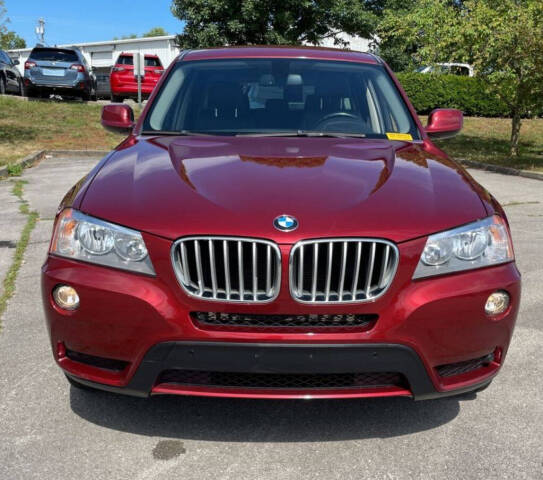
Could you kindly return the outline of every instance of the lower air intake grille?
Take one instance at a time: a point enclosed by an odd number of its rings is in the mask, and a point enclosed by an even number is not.
[[[494,352],[483,357],[478,358],[456,363],[443,365],[436,367],[437,373],[442,377],[448,377],[462,374],[470,372],[489,365],[493,362],[494,358]]]
[[[191,315],[197,326],[206,327],[251,328],[260,329],[332,329],[345,330],[360,329],[364,330],[373,326],[378,317],[376,314],[329,314],[282,315],[242,314],[203,312],[196,312]]]
[[[121,371],[125,369],[130,363],[124,361],[101,357],[94,356],[73,351],[66,349],[66,355],[70,360],[88,365],[94,367],[114,371]]]
[[[169,370],[162,373],[158,383],[171,383],[183,385],[231,388],[278,389],[312,390],[329,389],[342,389],[375,388],[406,385],[403,376],[398,373],[353,373],[331,374],[283,374],[215,372],[182,370]]]
[[[397,247],[389,241],[374,239],[343,239],[339,238],[304,241],[297,243],[291,250],[290,287],[293,298],[303,303],[321,304],[330,303],[346,303],[370,301],[382,295],[392,282],[396,271],[399,256]]]

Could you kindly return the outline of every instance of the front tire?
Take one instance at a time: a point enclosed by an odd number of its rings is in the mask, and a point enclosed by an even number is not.
[[[2,75],[1,77],[0,75],[0,95],[5,95],[6,93],[6,85],[5,80]]]
[[[24,97],[25,95],[25,89],[24,84],[22,80],[19,80],[18,83],[18,92],[19,96]]]

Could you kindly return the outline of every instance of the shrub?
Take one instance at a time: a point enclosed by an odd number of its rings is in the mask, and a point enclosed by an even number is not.
[[[487,91],[482,80],[476,77],[468,77],[455,75],[410,73],[399,73],[397,76],[416,110],[420,114],[427,114],[435,108],[456,108],[462,110],[465,115],[471,116],[494,117],[508,117],[510,113],[508,106],[501,100]]]

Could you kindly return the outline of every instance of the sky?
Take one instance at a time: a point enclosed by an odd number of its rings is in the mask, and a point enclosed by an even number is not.
[[[10,20],[7,28],[14,31],[26,40],[28,48],[34,46],[36,42],[35,27],[39,18],[43,17],[46,23],[45,39],[47,44],[51,45],[100,41],[104,41],[134,33],[140,35],[154,27],[162,26],[170,34],[179,33],[182,29],[182,22],[174,17],[170,10],[171,0],[154,0],[152,2],[141,0],[4,0],[7,16]]]

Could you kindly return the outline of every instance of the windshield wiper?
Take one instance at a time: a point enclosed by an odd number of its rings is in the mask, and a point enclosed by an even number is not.
[[[187,130],[183,130],[179,131],[142,131],[141,133],[142,135],[163,136],[212,136],[212,134],[200,132],[196,132]]]
[[[364,134],[353,133],[335,132],[313,131],[299,130],[295,131],[276,132],[266,133],[239,133],[235,136],[242,137],[302,137],[335,138],[364,138],[367,136]]]

